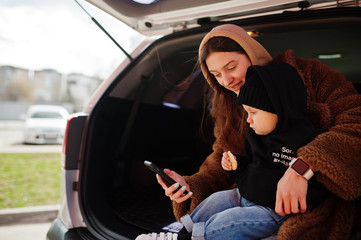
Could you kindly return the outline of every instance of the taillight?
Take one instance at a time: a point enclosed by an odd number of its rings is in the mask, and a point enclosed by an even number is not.
[[[68,170],[74,170],[78,169],[78,165],[82,138],[84,126],[88,115],[81,113],[75,113],[70,115],[67,121],[67,124],[65,129],[63,145],[61,161],[61,165],[63,169]]]
[[[61,163],[61,167],[65,169],[66,165],[65,167],[66,151],[67,147],[68,137],[69,126],[72,119],[74,119],[74,117],[72,116],[68,118],[66,127],[64,135],[64,139],[62,148]]]

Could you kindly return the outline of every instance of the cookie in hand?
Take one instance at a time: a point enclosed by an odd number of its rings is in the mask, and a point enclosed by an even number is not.
[[[232,170],[236,170],[237,168],[237,162],[235,156],[229,151],[228,150],[227,154],[231,162],[232,166]]]

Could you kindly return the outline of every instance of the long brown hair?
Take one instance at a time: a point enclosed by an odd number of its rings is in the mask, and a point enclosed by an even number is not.
[[[206,66],[207,72],[205,77],[213,91],[208,91],[212,96],[211,114],[215,118],[217,126],[217,132],[215,132],[216,138],[224,134],[228,135],[229,134],[237,136],[241,135],[243,136],[248,128],[248,124],[246,122],[246,115],[241,107],[236,104],[236,97],[235,93],[221,86],[212,74],[210,73],[206,64],[206,60],[209,55],[214,52],[236,52],[246,54],[242,47],[238,43],[231,39],[226,37],[212,37],[204,46],[199,57],[199,64]],[[206,101],[211,98],[208,94]],[[243,144],[237,141],[236,145]]]

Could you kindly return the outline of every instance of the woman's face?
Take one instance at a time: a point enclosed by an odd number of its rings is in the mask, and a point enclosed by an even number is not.
[[[252,65],[247,55],[236,52],[212,52],[206,59],[206,64],[210,72],[215,78],[219,84],[229,90],[234,92],[238,95],[240,88],[244,85],[247,68]]]
[[[272,113],[268,112],[252,107],[242,104],[243,108],[244,108],[248,115],[247,119],[247,123],[249,123],[251,128],[254,130],[257,135],[266,135],[272,132],[276,127],[278,121],[278,117],[277,114]]]

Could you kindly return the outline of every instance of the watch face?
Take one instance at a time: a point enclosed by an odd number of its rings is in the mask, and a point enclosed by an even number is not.
[[[292,166],[293,169],[301,175],[305,174],[305,172],[309,169],[309,165],[304,162],[303,160],[299,159],[297,159]]]

